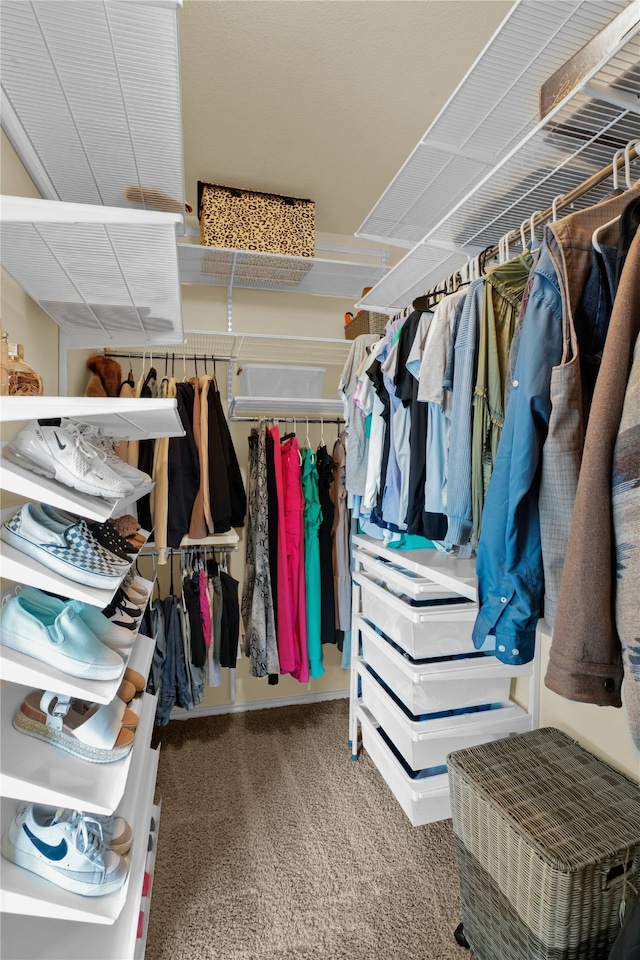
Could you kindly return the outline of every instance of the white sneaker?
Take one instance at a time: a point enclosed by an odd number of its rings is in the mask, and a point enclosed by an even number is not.
[[[130,465],[117,456],[114,450],[114,438],[109,436],[100,428],[90,424],[79,422],[75,425],[81,433],[85,441],[106,458],[106,462],[116,474],[136,487],[152,483],[152,478],[147,474]]]
[[[109,499],[118,499],[129,496],[134,492],[134,484],[108,464],[106,453],[86,443],[81,432],[69,421],[55,425],[43,425],[37,420],[25,426],[14,440],[4,446],[3,455],[12,462],[40,475],[56,480],[81,492]]]
[[[2,840],[2,854],[12,862],[71,892],[86,896],[99,896],[111,893],[123,885],[127,876],[127,862],[104,843],[100,826],[88,816],[86,820],[80,812],[32,804],[28,804],[18,808],[9,828]]]

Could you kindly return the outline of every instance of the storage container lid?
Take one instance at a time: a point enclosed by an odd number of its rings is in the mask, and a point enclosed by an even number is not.
[[[572,873],[619,853],[640,845],[640,785],[589,752],[561,731],[550,726],[493,742],[453,752],[447,758],[451,780],[452,796],[456,792],[458,775],[491,806],[498,808],[505,819],[531,842],[541,856],[562,872]]]

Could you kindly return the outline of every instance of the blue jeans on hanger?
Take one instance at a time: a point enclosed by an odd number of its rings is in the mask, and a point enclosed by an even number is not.
[[[177,598],[172,595],[161,601],[164,613],[166,646],[166,654],[162,671],[162,682],[156,717],[156,725],[165,725],[169,722],[171,710],[175,705],[188,709],[193,709],[193,702],[187,677],[179,610]]]

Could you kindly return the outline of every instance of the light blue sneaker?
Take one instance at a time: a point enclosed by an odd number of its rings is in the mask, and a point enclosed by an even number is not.
[[[80,616],[87,627],[102,643],[119,652],[126,653],[131,649],[135,639],[135,634],[128,628],[119,626],[113,623],[96,607],[90,604],[75,600],[71,601],[65,601],[30,586],[26,586],[21,589],[20,594],[32,611],[37,611],[50,618],[55,618],[66,606],[70,606]]]
[[[124,664],[121,656],[98,639],[71,604],[58,601],[62,608],[56,613],[54,609],[47,611],[45,606],[31,604],[25,590],[8,600],[0,610],[0,641],[3,645],[56,668],[71,676],[95,680],[110,680],[119,678],[123,674]]]

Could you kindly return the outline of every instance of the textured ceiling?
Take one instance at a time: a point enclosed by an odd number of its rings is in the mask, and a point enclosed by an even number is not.
[[[188,200],[195,206],[197,179],[314,199],[317,232],[352,235],[512,6],[511,0],[186,0],[179,14],[186,188]]]

